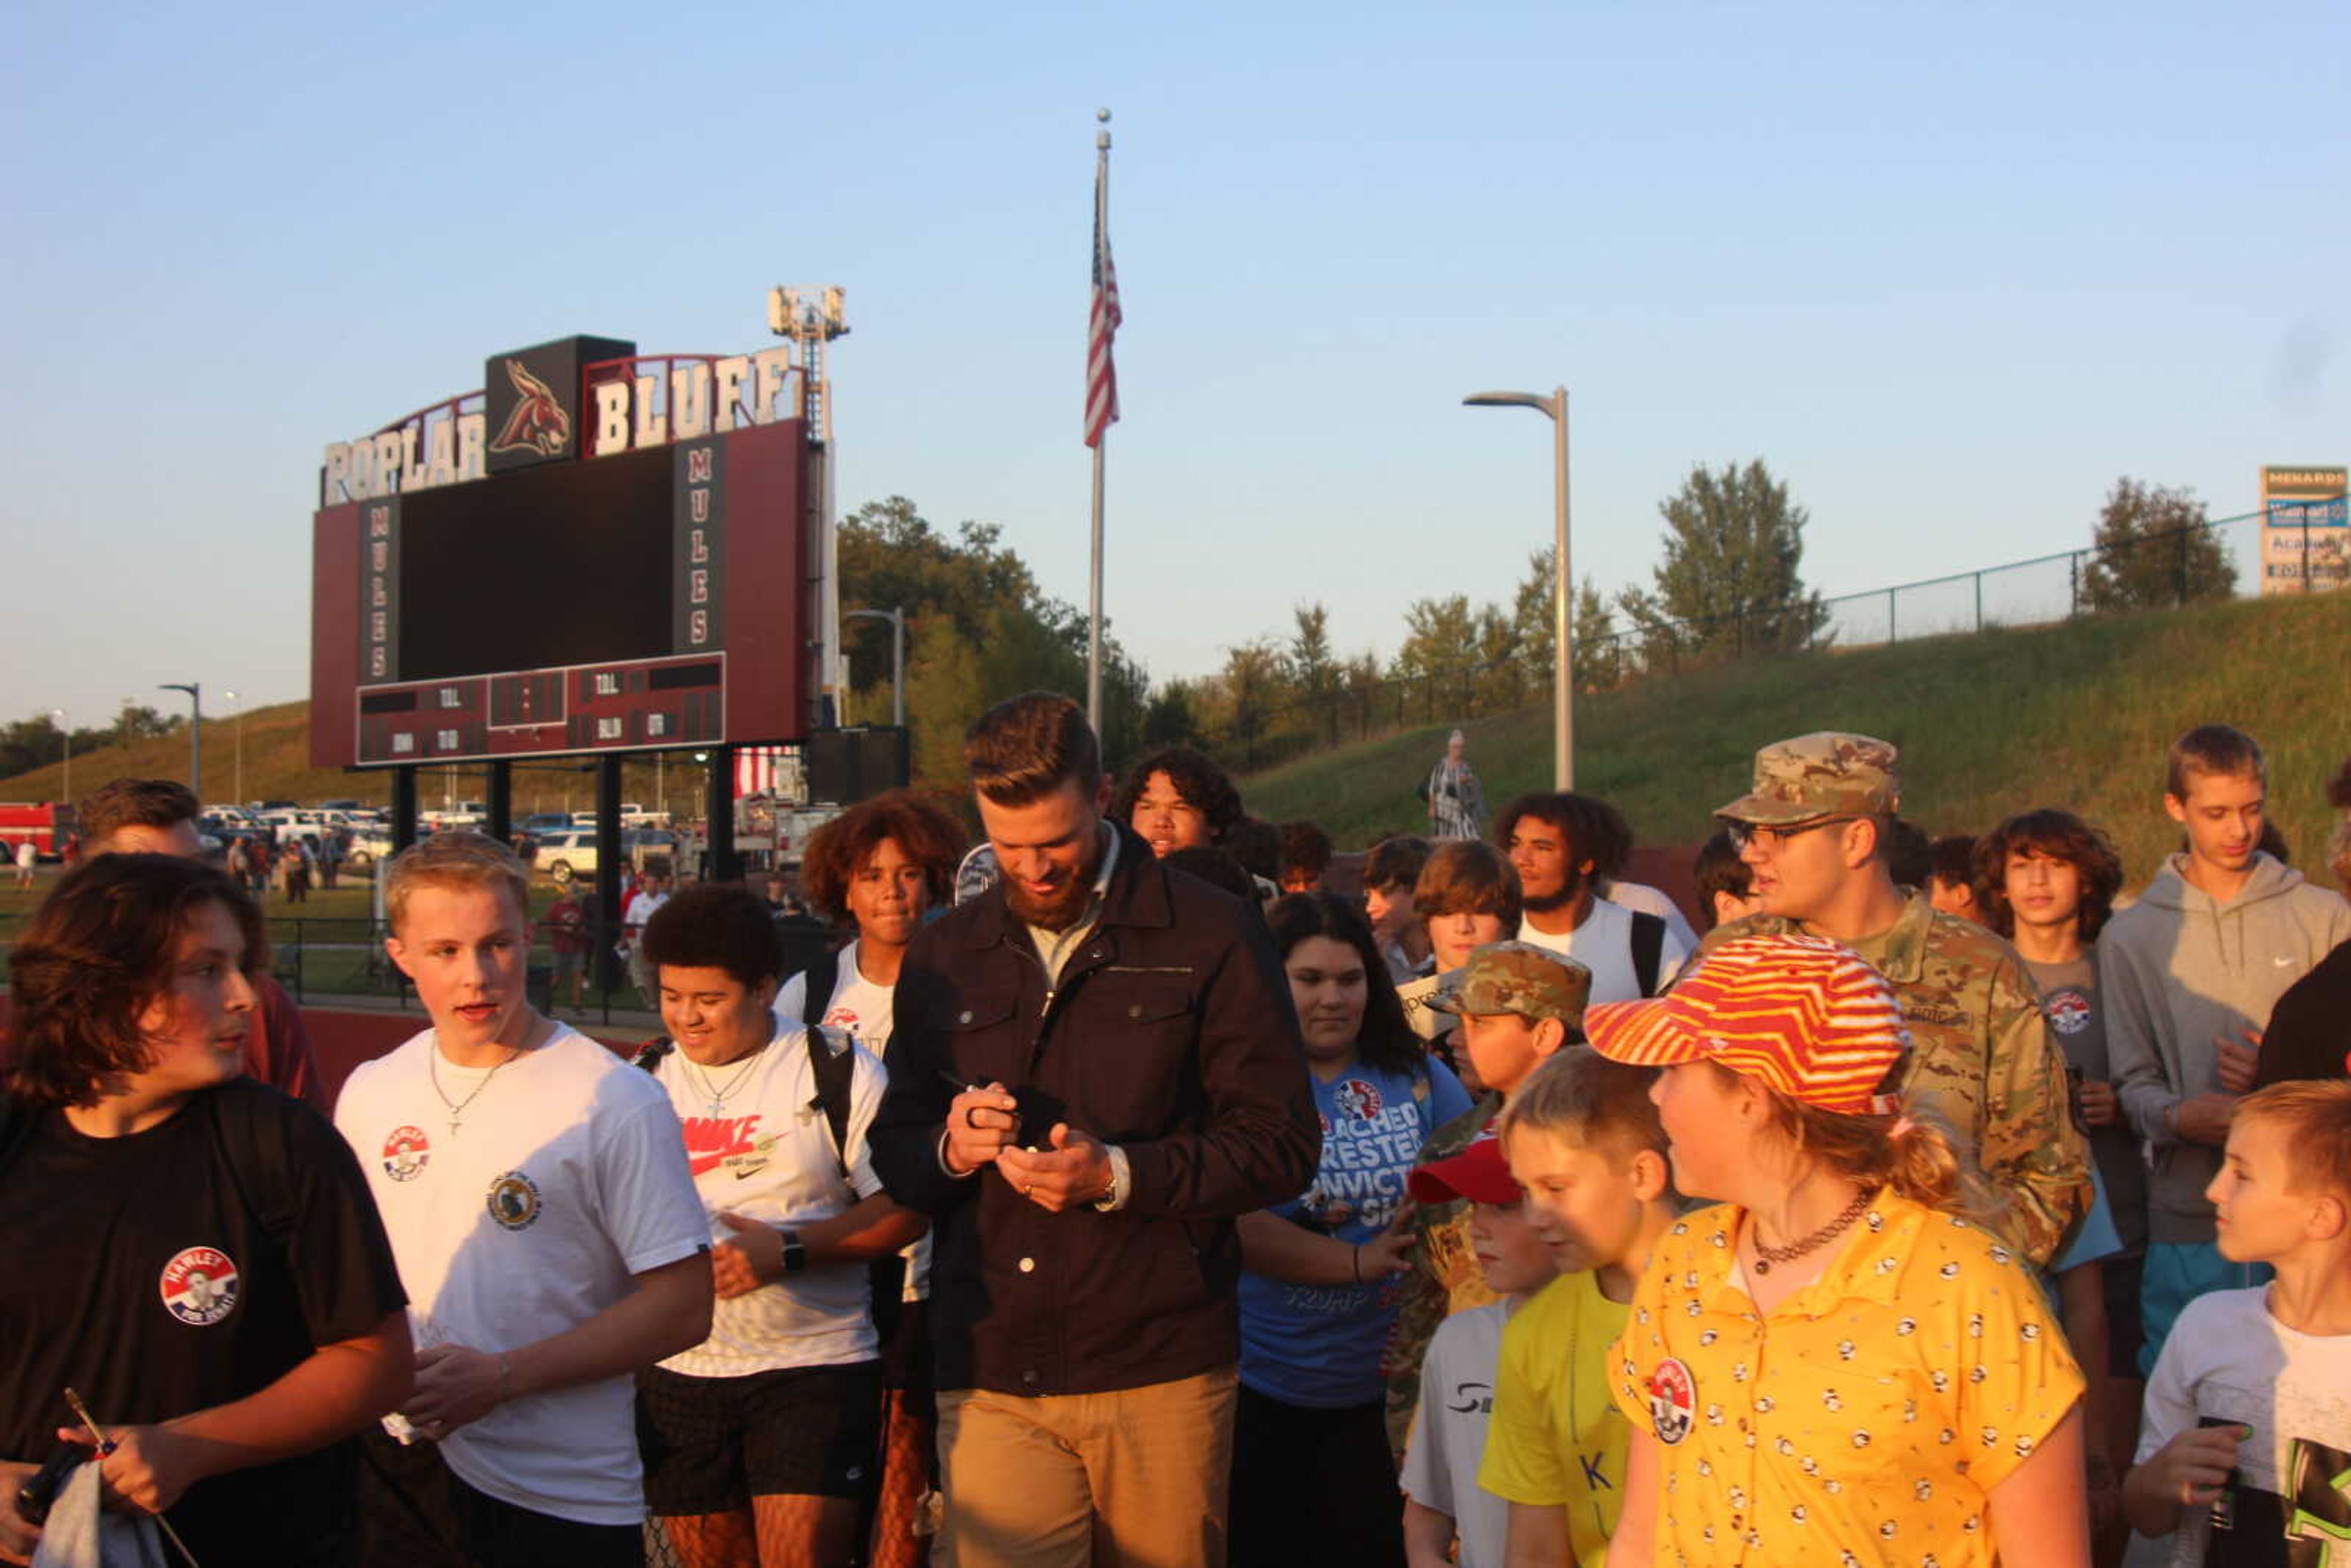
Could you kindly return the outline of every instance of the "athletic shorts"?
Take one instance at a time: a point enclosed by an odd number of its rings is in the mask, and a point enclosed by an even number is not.
[[[745,1509],[757,1495],[802,1495],[857,1499],[866,1494],[877,1471],[882,1385],[878,1362],[792,1369],[720,1378],[693,1377],[653,1366],[638,1376],[637,1422],[648,1507],[663,1517],[712,1514]]]
[[[582,973],[586,954],[580,952],[569,952],[559,949],[552,953],[552,972],[555,978],[559,979]]]

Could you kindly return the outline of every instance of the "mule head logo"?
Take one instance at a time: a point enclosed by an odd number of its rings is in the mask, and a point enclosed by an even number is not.
[[[517,401],[488,450],[492,453],[528,449],[547,456],[557,456],[569,448],[572,422],[552,389],[528,371],[518,360],[509,359],[505,361],[507,372],[517,394]]]

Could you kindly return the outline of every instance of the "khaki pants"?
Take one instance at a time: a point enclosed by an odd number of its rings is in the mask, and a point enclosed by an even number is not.
[[[1220,1568],[1224,1561],[1237,1371],[1228,1367],[1186,1379],[1108,1393],[1028,1397],[967,1388],[938,1395],[938,1441],[946,1501],[936,1561],[945,1568]]]

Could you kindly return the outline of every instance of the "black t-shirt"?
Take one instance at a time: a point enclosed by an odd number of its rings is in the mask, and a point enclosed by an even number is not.
[[[52,1109],[18,1126],[0,1181],[0,1458],[37,1463],[54,1449],[57,1427],[75,1424],[60,1391],[73,1386],[102,1424],[156,1423],[257,1393],[321,1346],[363,1335],[406,1301],[383,1228],[356,1160],[329,1121],[307,1105],[247,1078],[195,1094],[164,1124],[125,1137],[87,1138]],[[349,1532],[355,1507],[354,1445],[347,1441],[313,1455],[216,1477],[195,1486],[166,1513],[201,1562],[318,1561]]]
[[[2340,1079],[2351,1075],[2351,941],[2339,946],[2277,999],[2258,1051],[2256,1087],[2289,1081]]]

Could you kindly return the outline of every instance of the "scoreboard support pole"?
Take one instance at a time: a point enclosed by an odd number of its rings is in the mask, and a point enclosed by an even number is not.
[[[741,855],[737,847],[734,820],[735,747],[724,744],[707,747],[705,852],[703,876],[708,881],[721,883],[739,881],[743,875]]]
[[[506,760],[495,760],[489,763],[486,799],[487,835],[502,843],[510,843],[513,837],[512,789],[512,762]]]
[[[418,808],[417,767],[399,766],[392,769],[391,810],[392,844],[395,854],[409,848],[416,841],[419,816]],[[379,866],[373,873],[380,879],[382,873]]]
[[[613,753],[596,757],[596,831],[597,863],[594,925],[600,935],[597,946],[601,988],[608,993],[626,986],[627,976],[614,950],[622,915],[620,892],[622,864],[621,813],[622,787],[621,757]]]

